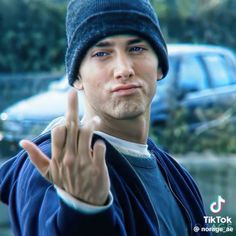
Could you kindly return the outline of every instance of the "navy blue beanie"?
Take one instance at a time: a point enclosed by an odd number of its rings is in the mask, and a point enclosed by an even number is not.
[[[160,67],[161,67],[164,78],[168,71],[168,58],[166,45],[161,32],[159,22],[156,14],[149,1],[150,0],[71,0],[68,5],[66,22],[67,40],[68,44],[65,61],[66,61],[66,71],[69,79],[69,83],[73,86],[74,81],[78,78],[79,67],[88,49],[102,39],[113,35],[124,34],[133,34],[141,37],[150,43],[156,53],[159,60]]]

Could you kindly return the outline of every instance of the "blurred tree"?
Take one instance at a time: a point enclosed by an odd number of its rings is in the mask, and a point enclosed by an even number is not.
[[[0,35],[1,41],[0,48],[1,52],[0,59],[0,72],[10,72],[43,71],[59,70],[62,67],[64,59],[65,41],[65,24],[64,20],[65,16],[65,4],[56,4],[51,1],[31,0],[1,0],[0,5],[0,29],[1,27]]]
[[[65,27],[65,15],[67,0],[0,0],[0,48],[1,52],[0,57],[0,72],[15,72],[44,71],[61,70],[64,66],[64,55],[66,46]],[[236,1],[232,0],[168,0],[150,0],[153,5],[158,11],[159,16],[164,35],[168,43],[174,42],[205,43],[220,44],[234,48],[236,48],[236,41],[234,36],[236,33],[236,28],[232,27],[236,19]]]
[[[207,0],[209,1],[201,0],[190,0],[192,1],[186,0],[174,0],[172,1],[176,1],[177,10],[180,16],[185,17],[191,17],[195,18],[199,16],[204,12],[207,12],[213,9],[219,5],[223,4],[224,0]],[[168,1],[170,0],[166,0]]]
[[[221,153],[236,153],[236,138],[235,134],[236,130],[235,118],[236,114],[236,108],[232,106],[231,110],[225,110],[223,105],[222,107],[215,106],[210,108],[209,108],[206,115],[211,116],[211,120],[218,120],[214,126],[205,123],[205,125],[193,128],[189,124],[187,120],[190,115],[188,110],[179,107],[174,111],[172,111],[171,118],[165,125],[156,125],[155,127],[151,127],[151,135],[155,141],[157,143],[166,150],[171,153],[179,153],[198,152],[202,152],[210,150],[218,154]],[[219,117],[226,115],[227,113],[230,114],[228,119],[224,119],[220,120]],[[198,111],[200,111],[198,107]]]
[[[236,0],[211,0],[207,1],[203,0],[153,0],[152,3],[159,13],[160,21],[163,29],[164,35],[168,43],[176,43],[180,42],[195,43],[203,43],[218,44],[236,49],[236,40],[234,36],[236,33],[236,27],[232,27],[236,19]]]

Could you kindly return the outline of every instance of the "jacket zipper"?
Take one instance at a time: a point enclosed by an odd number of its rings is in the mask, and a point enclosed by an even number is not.
[[[159,220],[154,207],[149,194],[147,190],[146,189],[146,188],[138,174],[137,174],[135,170],[125,157],[125,156],[122,155],[124,154],[121,154],[132,170],[135,174],[136,176],[139,180],[143,188],[144,188],[147,195],[148,199],[150,203],[155,216],[155,220],[157,223],[157,229],[159,235],[160,233],[160,229]]]
[[[171,191],[173,195],[181,205],[185,211],[186,214],[189,222],[190,224],[190,231],[189,231],[191,235],[193,235],[192,232],[192,223],[190,215],[188,211],[182,202],[176,194],[172,188],[170,181],[165,169],[162,166],[162,168],[164,171],[167,181],[168,187],[169,185],[170,191]],[[161,167],[161,164],[159,160],[158,159],[157,157],[157,160],[159,163]],[[156,155],[152,152],[154,151],[151,151],[154,156]]]
[[[169,179],[167,176],[168,185],[171,191],[174,196],[182,206],[185,211],[187,215],[188,220],[190,224],[190,231],[189,231],[192,236],[192,223],[189,212],[188,211],[182,202],[178,197],[173,190],[169,181]]]

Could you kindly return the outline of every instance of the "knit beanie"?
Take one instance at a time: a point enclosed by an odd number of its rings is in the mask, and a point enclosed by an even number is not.
[[[162,69],[163,76],[164,78],[168,71],[168,58],[166,45],[161,32],[159,22],[156,14],[149,1],[150,0],[71,0],[68,5],[67,11],[66,24],[67,41],[68,45],[65,58],[66,70],[68,76],[69,82],[72,86],[78,75],[80,65],[87,51],[100,40],[110,36],[122,34],[136,35],[148,41],[153,48],[159,60],[159,64]]]

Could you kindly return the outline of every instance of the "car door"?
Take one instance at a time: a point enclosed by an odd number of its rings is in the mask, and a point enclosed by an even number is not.
[[[208,111],[209,107],[212,107],[214,102],[214,94],[210,87],[209,74],[205,65],[200,55],[195,53],[191,53],[187,54],[184,54],[181,58],[178,70],[177,90],[179,91],[181,100],[180,103],[181,107],[187,110],[187,116],[186,118],[191,128],[195,129],[197,127],[202,123],[208,122],[209,118]]]
[[[236,69],[235,65],[227,55],[227,54],[216,53],[214,54],[209,54],[202,56],[207,69],[210,76],[210,84],[212,92],[212,99],[214,106],[218,108],[215,114],[216,118],[223,120],[230,119],[236,116],[236,77],[235,75]]]

